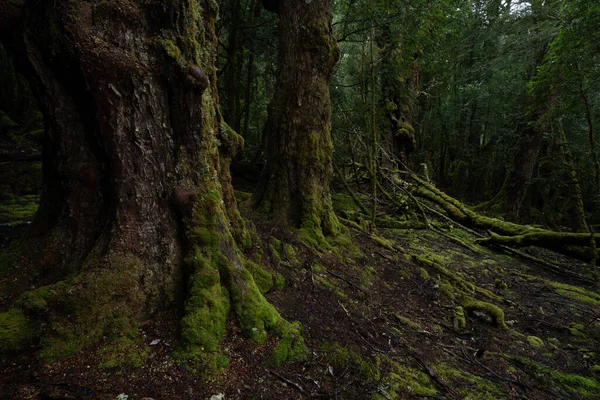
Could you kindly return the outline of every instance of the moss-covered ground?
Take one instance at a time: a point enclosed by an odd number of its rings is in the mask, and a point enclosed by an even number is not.
[[[44,296],[25,298],[27,313],[8,309],[18,295],[4,293],[0,299],[0,343],[20,350],[0,358],[0,398],[29,399],[113,399],[123,392],[131,399],[207,399],[222,392],[226,399],[286,399],[319,398],[358,399],[600,399],[600,292],[593,280],[555,271],[491,247],[478,246],[475,235],[431,214],[427,214],[435,229],[370,229],[360,218],[360,210],[347,195],[334,198],[336,212],[356,222],[349,225],[349,235],[357,248],[340,247],[318,253],[306,246],[295,233],[264,220],[249,207],[249,194],[235,193],[243,215],[256,229],[256,236],[246,252],[250,270],[260,290],[286,321],[299,321],[308,353],[284,364],[286,344],[272,334],[260,346],[247,338],[233,312],[223,322],[227,328],[217,358],[222,372],[204,383],[172,354],[178,349],[180,311],[165,312],[116,338],[107,338],[67,358],[50,363],[36,358],[37,342],[28,339],[39,327],[28,324],[30,316],[44,311]],[[36,282],[19,274],[19,257],[4,250],[0,259],[0,289],[29,292]],[[589,266],[545,250],[531,249],[531,255],[584,275]]]

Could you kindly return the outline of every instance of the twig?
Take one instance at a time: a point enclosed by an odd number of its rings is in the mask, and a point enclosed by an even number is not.
[[[300,385],[288,379],[274,371],[268,369],[264,369],[284,382],[294,387],[304,395],[308,395]]]
[[[332,271],[326,269],[326,272],[335,277],[341,280],[342,280],[351,286],[362,292],[366,294],[368,294],[368,292],[356,284],[344,277]]]
[[[379,349],[372,344],[366,339],[357,331],[355,331],[358,336],[373,350],[381,354],[388,354],[388,353],[384,351]]]
[[[345,312],[350,319],[350,313],[348,311],[340,301],[338,299],[338,303],[340,306]]]

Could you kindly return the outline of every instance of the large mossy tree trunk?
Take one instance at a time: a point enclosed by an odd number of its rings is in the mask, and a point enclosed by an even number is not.
[[[286,343],[296,345],[294,333],[262,296],[239,249],[249,243],[249,237],[236,207],[228,170],[230,158],[244,141],[222,123],[218,108],[215,64],[217,40],[214,24],[218,11],[216,2],[209,0],[173,1],[128,1],[76,2],[65,0],[49,2],[0,0],[0,37],[34,87],[48,127],[43,158],[43,190],[40,208],[33,228],[35,238],[28,244],[47,286],[25,293],[16,304],[42,336],[41,357],[49,360],[69,355],[104,336],[135,332],[138,322],[152,316],[158,310],[177,307],[178,302],[184,302],[181,358],[194,361],[215,360],[230,309],[234,309],[245,332],[257,342],[263,341],[269,327],[290,338]]]
[[[268,214],[285,224],[303,229],[311,243],[318,246],[325,244],[324,235],[338,235],[339,225],[332,208],[329,187],[332,175],[332,144],[330,132],[331,109],[329,87],[333,69],[339,55],[337,44],[332,34],[332,0],[315,0],[311,2],[288,0],[281,0],[277,3],[262,1],[266,8],[279,13],[279,45],[278,68],[275,92],[270,105],[266,131],[268,136],[267,153],[267,164],[256,199],[257,205]]]

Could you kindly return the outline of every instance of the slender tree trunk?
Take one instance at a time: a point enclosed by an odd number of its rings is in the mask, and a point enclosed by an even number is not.
[[[572,213],[574,220],[573,226],[577,232],[589,232],[589,228],[585,219],[585,212],[582,193],[574,163],[571,156],[568,151],[568,144],[562,123],[562,121],[559,122],[560,136],[560,149],[563,160],[563,165],[565,169],[565,174],[568,181],[569,189],[567,193],[572,196],[568,198],[567,202]]]
[[[323,235],[336,235],[340,227],[332,208],[329,189],[332,172],[332,144],[330,134],[331,111],[329,85],[334,66],[339,54],[337,45],[332,35],[332,0],[314,0],[310,2],[290,0],[280,0],[279,5],[279,47],[278,72],[274,97],[269,108],[269,115],[266,128],[268,136],[268,161],[256,199],[259,207],[284,223],[303,229],[311,243],[317,246],[325,243]]]
[[[579,91],[584,107],[586,120],[588,127],[588,140],[591,160],[594,167],[594,197],[592,204],[596,207],[599,202],[598,198],[600,189],[600,162],[598,161],[596,141],[595,136],[594,123],[588,94],[584,88],[583,85],[581,74],[578,67],[579,79]]]
[[[249,55],[247,67],[247,72],[244,109],[244,123],[242,132],[242,136],[247,139],[248,135],[251,114],[252,98],[254,79],[254,41],[251,35],[248,39],[248,45]],[[253,19],[253,21],[256,21],[260,15],[261,9],[261,5],[259,0],[253,0],[251,7]]]
[[[506,179],[506,216],[509,221],[518,222],[521,216],[522,205],[526,197],[530,182],[536,167],[538,158],[543,144],[543,139],[544,133],[541,126],[535,125],[528,128],[522,138],[522,141],[516,154],[513,161],[513,166],[509,174]]]
[[[227,71],[224,77],[225,81],[225,99],[226,106],[224,114],[225,121],[237,132],[240,132],[240,89],[239,85],[243,63],[243,55],[242,51],[243,45],[240,35],[240,29],[242,18],[241,0],[231,0],[231,19],[229,25],[227,55]]]
[[[37,92],[48,127],[43,157],[43,193],[34,231],[39,238],[32,241],[28,255],[42,254],[37,263],[50,286],[27,293],[23,298],[35,300],[21,304],[25,312],[43,320],[42,360],[64,357],[105,336],[111,337],[119,333],[134,334],[136,325],[160,309],[176,306],[185,297],[185,313],[182,320],[182,360],[214,362],[230,308],[235,311],[244,331],[256,341],[264,340],[266,327],[281,331],[282,320],[257,289],[238,247],[249,239],[235,205],[228,168],[232,154],[244,143],[238,135],[222,126],[218,108],[215,61],[217,39],[214,27],[218,9],[213,1],[174,1],[168,2],[129,1],[75,2],[64,0],[49,2],[0,0],[0,23],[0,39],[6,44]],[[262,311],[244,312],[245,305],[254,303]]]

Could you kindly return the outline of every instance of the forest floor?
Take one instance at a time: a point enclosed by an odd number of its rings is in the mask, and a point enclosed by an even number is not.
[[[124,364],[116,367],[106,364],[103,342],[63,361],[43,365],[35,358],[35,348],[16,357],[0,359],[0,399],[211,399],[298,399],[307,398],[356,399],[600,399],[600,293],[596,284],[502,252],[498,249],[478,246],[472,234],[445,221],[435,221],[439,229],[404,230],[378,229],[376,235],[349,227],[355,248],[318,252],[307,249],[292,233],[262,219],[251,210],[247,200],[239,204],[244,216],[254,224],[263,242],[249,256],[270,270],[280,273],[287,279],[284,289],[266,294],[285,319],[302,322],[308,353],[306,359],[275,367],[271,350],[278,341],[273,337],[261,347],[244,338],[232,314],[222,346],[230,359],[226,370],[207,384],[170,358],[178,345],[176,313],[164,314],[140,327],[137,340],[141,362],[135,366]],[[570,271],[585,272],[590,266],[549,251],[530,248],[523,250]],[[14,271],[0,271],[0,310],[5,310],[14,296],[1,290],[22,277]],[[334,203],[342,213],[353,207],[345,195],[337,195]]]

